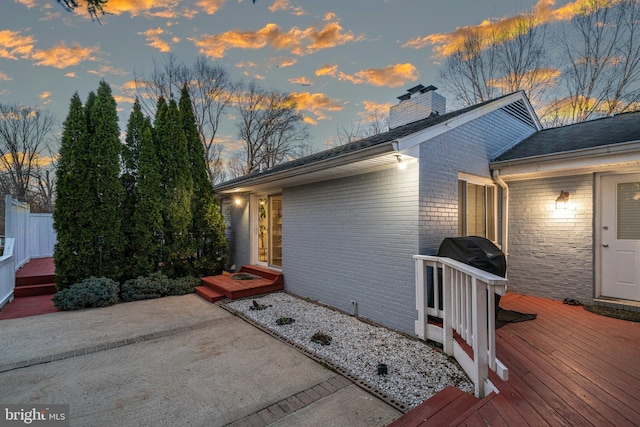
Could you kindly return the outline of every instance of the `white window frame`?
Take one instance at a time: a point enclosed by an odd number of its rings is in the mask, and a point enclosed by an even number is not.
[[[460,237],[466,235],[468,227],[466,189],[467,184],[472,184],[485,187],[485,235],[487,239],[497,243],[497,228],[498,224],[497,205],[498,194],[496,184],[490,179],[460,172],[458,174],[458,191],[463,185],[465,199],[461,201],[461,194],[458,195],[458,206],[459,210],[458,219],[458,228]],[[493,192],[493,197],[490,197],[490,192]]]

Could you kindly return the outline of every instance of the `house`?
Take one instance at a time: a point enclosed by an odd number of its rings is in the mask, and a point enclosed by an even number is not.
[[[562,128],[543,130],[524,92],[518,92],[445,114],[445,101],[433,86],[410,88],[390,111],[390,131],[222,183],[214,188],[221,200],[230,248],[229,265],[258,264],[283,271],[286,290],[413,335],[416,316],[414,254],[434,255],[444,238],[461,235],[480,235],[497,243],[508,256],[508,274],[512,291],[560,299],[571,298],[590,303],[605,296],[640,301],[640,294],[612,293],[600,278],[613,274],[626,283],[640,264],[637,259],[629,268],[621,270],[614,263],[629,262],[628,240],[638,228],[632,216],[623,220],[622,243],[614,243],[615,216],[602,206],[616,206],[608,189],[622,184],[620,203],[634,197],[633,182],[640,182],[637,176],[616,175],[620,172],[640,171],[640,112]],[[621,254],[618,260],[603,257],[616,249]],[[631,202],[624,208],[639,214],[640,208]]]

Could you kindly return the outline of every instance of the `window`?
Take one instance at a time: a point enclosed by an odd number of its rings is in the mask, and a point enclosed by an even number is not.
[[[497,241],[496,230],[496,191],[495,187],[490,180],[476,177],[466,176],[459,177],[458,185],[458,232],[459,236],[477,236],[484,237],[493,241]]]

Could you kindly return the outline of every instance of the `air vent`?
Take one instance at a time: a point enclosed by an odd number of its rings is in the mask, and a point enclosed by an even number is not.
[[[505,112],[518,120],[531,127],[536,128],[536,125],[529,112],[525,104],[521,99],[515,102],[501,108]]]

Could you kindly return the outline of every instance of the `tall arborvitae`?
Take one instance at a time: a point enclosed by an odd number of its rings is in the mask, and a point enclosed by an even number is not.
[[[151,125],[149,119],[144,119],[142,126],[139,130],[139,144],[137,176],[137,183],[135,189],[135,195],[136,203],[133,215],[133,226],[131,238],[131,251],[132,276],[146,275],[155,270],[162,257],[161,251],[163,238],[162,209],[162,196],[160,192],[160,170],[152,133]]]
[[[90,187],[92,197],[90,201],[90,228],[92,240],[95,250],[93,258],[94,274],[100,275],[114,279],[120,279],[122,272],[122,263],[124,239],[121,233],[121,219],[120,211],[123,194],[123,188],[120,179],[120,166],[121,144],[119,137],[118,117],[115,100],[112,95],[110,86],[106,82],[100,81],[95,101],[87,110],[89,117],[89,128],[93,130],[90,136],[90,143],[89,172],[86,178]]]
[[[188,271],[187,262],[194,250],[189,234],[189,229],[192,217],[191,210],[191,199],[193,191],[193,183],[189,169],[189,161],[186,138],[181,126],[179,111],[176,102],[172,99],[168,105],[162,98],[158,101],[154,137],[160,170],[162,171],[160,185],[163,198],[163,208],[162,213],[165,243],[163,254],[163,260],[166,273],[173,276],[181,275]]]
[[[135,258],[138,247],[135,241],[135,232],[136,224],[133,220],[137,202],[136,193],[136,183],[138,179],[139,167],[139,160],[145,123],[145,119],[138,99],[136,99],[127,125],[127,131],[125,141],[125,145],[122,145],[122,172],[121,179],[124,190],[124,195],[121,208],[121,215],[123,219],[121,225],[121,230],[124,240],[124,256],[126,268],[124,274],[124,279],[133,278],[139,274],[137,265],[138,263]]]
[[[193,194],[191,202],[192,219],[190,227],[190,231],[195,247],[194,257],[191,274],[198,276],[219,273],[223,265],[222,255],[226,253],[226,239],[224,235],[224,223],[217,200],[213,192],[213,188],[208,178],[203,147],[200,139],[189,93],[185,85],[182,90],[179,106],[183,131],[187,140],[189,168],[193,184]]]
[[[86,178],[88,166],[89,142],[85,112],[79,96],[76,92],[71,99],[69,112],[64,124],[57,170],[56,203],[53,215],[57,239],[54,251],[54,259],[56,267],[56,287],[61,290],[92,275],[90,262],[95,244],[87,230],[89,226],[88,201],[90,197],[89,183]]]

